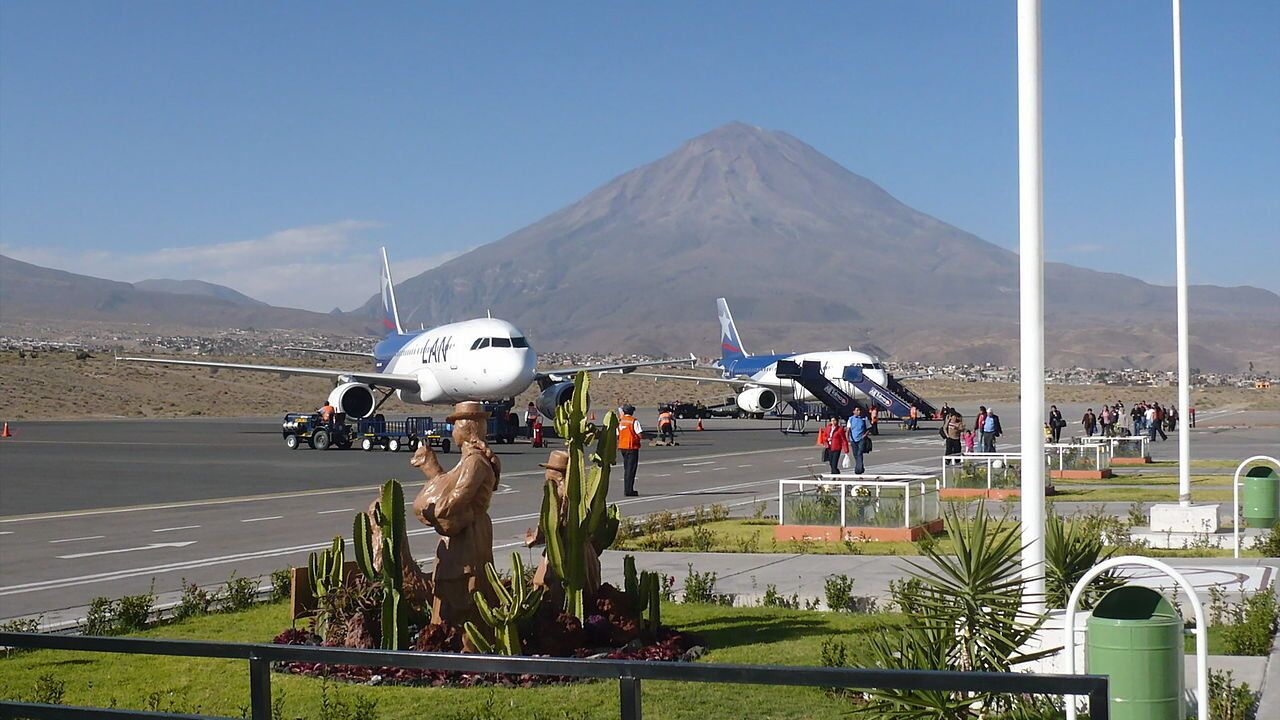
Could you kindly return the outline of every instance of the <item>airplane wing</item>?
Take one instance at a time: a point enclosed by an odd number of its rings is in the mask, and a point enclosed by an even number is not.
[[[329,378],[337,382],[359,382],[383,388],[400,389],[417,392],[421,389],[416,376],[391,374],[368,371],[341,370],[318,368],[260,365],[160,358],[118,357],[117,360],[136,362],[172,365],[180,365],[211,368],[215,370],[225,369],[276,373],[284,376],[299,375]]]
[[[625,374],[634,373],[637,368],[670,365],[682,365],[687,364],[695,368],[697,361],[696,357],[691,354],[689,358],[673,359],[604,365],[585,366],[573,368],[567,368],[544,371],[540,371],[538,375],[557,382],[571,379],[579,371],[593,372],[605,372]]]
[[[374,354],[369,352],[353,351],[321,348],[305,347],[287,346],[282,348],[283,350],[347,356],[370,358],[375,358]]]

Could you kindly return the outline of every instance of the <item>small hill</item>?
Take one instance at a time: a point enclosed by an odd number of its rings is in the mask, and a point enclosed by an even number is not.
[[[136,289],[151,292],[157,292],[173,294],[211,297],[242,305],[268,306],[267,303],[257,300],[226,286],[193,279],[182,280],[166,279],[148,279],[132,284]]]

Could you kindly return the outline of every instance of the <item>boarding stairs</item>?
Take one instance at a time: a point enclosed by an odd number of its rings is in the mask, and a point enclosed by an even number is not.
[[[854,408],[862,407],[861,403],[855,401],[851,395],[832,382],[822,371],[821,363],[814,361],[806,361],[799,363],[788,360],[779,360],[776,365],[776,376],[781,379],[793,380],[806,389],[816,398],[832,409],[841,419],[852,416]]]
[[[888,377],[888,390],[904,400],[910,405],[915,405],[918,409],[922,419],[934,418],[938,416],[939,410],[916,393],[905,386],[890,374]]]
[[[843,379],[868,397],[882,409],[899,418],[908,418],[913,404],[917,407],[920,419],[930,419],[938,412],[935,408],[890,376],[889,389],[867,378],[861,367],[849,366],[844,369]]]

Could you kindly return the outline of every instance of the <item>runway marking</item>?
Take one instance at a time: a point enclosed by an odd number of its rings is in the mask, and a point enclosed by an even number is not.
[[[265,494],[252,496],[243,496],[108,508],[101,508],[63,512],[40,513],[0,518],[0,524],[6,524],[39,520],[63,519],[154,510],[163,510],[265,501],[361,492],[380,492],[381,484],[328,489]],[[664,464],[692,460],[736,457],[794,451],[793,447],[783,447],[744,451],[719,453],[706,455],[646,461],[646,465]],[[540,470],[503,474],[507,478],[539,476],[544,472]],[[405,490],[421,487],[425,482],[403,483]],[[512,488],[511,492],[520,492]]]
[[[343,508],[341,509],[330,510],[322,511],[317,511],[316,515],[317,514],[323,515],[324,514],[330,514],[346,512],[350,512],[354,511],[354,508]],[[410,502],[406,502],[406,504],[410,504]]]
[[[669,477],[672,475],[669,473],[666,473],[662,474],[656,474],[649,477],[658,478]]]
[[[685,472],[687,473],[685,474],[697,474],[703,472],[700,470],[690,470]]]
[[[14,534],[13,531],[0,531],[0,535],[9,535]]]
[[[142,576],[163,574],[243,561],[276,557],[313,551],[330,547],[331,543],[322,542],[297,546],[241,553],[230,555],[80,576],[0,587],[0,596],[29,593],[132,578]],[[786,477],[738,483],[657,495],[623,499],[615,504],[624,505],[654,502],[696,494],[704,494],[775,483],[780,479],[799,479],[806,476]],[[495,525],[529,520],[539,517],[539,513],[528,513],[493,520]],[[434,534],[434,529],[422,528],[405,533],[410,536]],[[524,543],[514,542],[496,548],[513,547]],[[434,558],[426,560],[424,564],[433,562]],[[346,545],[352,545],[352,540],[346,540]]]
[[[245,519],[241,519],[240,522],[247,523],[265,521],[279,519],[284,517],[280,515],[275,516],[268,516],[255,518]]]
[[[169,543],[152,543],[145,546],[72,554],[68,555],[56,556],[59,559],[75,559],[89,557],[133,552],[137,551],[167,548],[182,548],[196,543],[198,541],[180,541]]]
[[[709,460],[707,461],[687,463],[682,463],[682,466],[687,467],[706,465],[714,464],[714,461]]]
[[[152,530],[153,533],[157,533],[192,529],[196,529],[202,527],[199,525],[189,525],[187,526],[181,526],[177,527],[156,529]]]
[[[721,467],[716,467],[711,469],[711,471],[720,471],[725,470],[728,468],[724,466],[719,466]]]
[[[746,468],[753,467],[753,465],[751,464],[741,464],[736,467],[741,468]]]
[[[100,539],[102,539],[106,536],[100,535],[96,536],[88,536],[55,540],[48,541],[50,544],[54,544]]]

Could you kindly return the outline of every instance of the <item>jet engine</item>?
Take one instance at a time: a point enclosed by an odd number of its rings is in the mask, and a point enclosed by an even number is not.
[[[769,388],[757,387],[745,390],[737,396],[736,402],[739,408],[745,412],[753,414],[763,414],[773,410],[777,403],[777,394]]]
[[[556,409],[560,406],[570,402],[573,395],[574,384],[571,380],[550,385],[543,389],[535,401],[536,406],[540,414],[547,418],[554,420]]]
[[[328,402],[339,412],[344,413],[351,418],[366,418],[372,414],[376,403],[375,395],[373,389],[364,383],[349,382],[337,386],[328,397]]]

